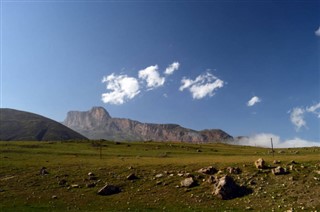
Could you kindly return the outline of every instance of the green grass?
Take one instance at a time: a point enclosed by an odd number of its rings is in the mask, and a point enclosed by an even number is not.
[[[221,144],[195,144],[177,143],[143,142],[126,143],[102,142],[102,159],[100,153],[99,142],[87,142],[0,142],[0,211],[165,211],[242,211],[248,209],[256,211],[284,211],[291,208],[310,211],[320,209],[320,186],[319,175],[313,171],[320,170],[320,148],[281,149],[285,153],[279,153],[277,148],[274,157],[269,153],[269,149]],[[201,168],[211,165],[225,173],[225,168],[229,166],[241,167],[242,173],[237,175],[231,174],[237,183],[253,189],[253,193],[243,197],[230,200],[220,200],[212,195],[213,186],[202,181],[208,176],[200,175],[196,171]],[[288,163],[293,160],[298,162],[288,175],[275,176],[271,174],[270,170],[262,171],[256,170],[252,162],[261,157],[265,159],[268,165],[272,166],[272,160],[281,160],[281,166],[289,168]],[[177,173],[192,173],[197,179],[199,186],[189,189],[175,187],[185,178],[177,176]],[[99,196],[95,192],[106,183],[120,186],[122,191],[117,194],[109,196]],[[87,172],[93,172],[98,178],[97,187],[87,189],[86,184],[94,181],[88,180]],[[132,181],[125,179],[131,173],[135,173],[140,179]],[[50,174],[43,176],[39,174],[41,167],[46,167]],[[66,186],[58,185],[61,179],[68,181]],[[164,177],[155,180],[155,174],[163,173]],[[81,188],[69,188],[73,184],[78,184]],[[53,195],[57,195],[57,199],[52,199]],[[250,179],[256,184],[249,184]]]

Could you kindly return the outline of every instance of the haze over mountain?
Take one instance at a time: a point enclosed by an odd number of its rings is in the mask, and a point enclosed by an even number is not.
[[[108,112],[102,107],[93,107],[91,110],[82,112],[78,111],[72,111],[68,112],[67,116],[63,123],[66,126],[82,134],[91,139],[105,139],[119,141],[127,140],[128,141],[148,140],[161,141],[176,141],[197,143],[198,142],[225,142],[232,141],[234,137],[219,129],[211,129],[199,131],[188,129],[176,124],[160,124],[142,123],[138,121],[122,118],[112,118]]]
[[[18,141],[44,141],[51,140],[49,141],[66,140],[86,140],[87,138],[76,132],[68,128],[62,124],[48,118],[32,113],[11,109],[0,108],[0,140],[5,141],[9,141],[13,140]]]

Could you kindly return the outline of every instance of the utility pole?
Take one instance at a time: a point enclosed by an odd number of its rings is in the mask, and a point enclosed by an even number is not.
[[[274,152],[273,145],[272,136],[271,139],[271,145],[273,157],[274,157]]]

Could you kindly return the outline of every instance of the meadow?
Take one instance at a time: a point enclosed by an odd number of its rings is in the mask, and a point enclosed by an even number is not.
[[[231,145],[218,143],[206,144],[198,144],[151,142],[127,142],[95,141],[79,142],[75,141],[65,142],[0,142],[0,211],[245,211],[282,211],[293,210],[320,211],[320,147],[275,149],[274,154],[269,149],[265,148]],[[216,168],[221,176],[227,174],[233,177],[236,183],[253,191],[244,196],[227,200],[221,200],[212,194],[213,185],[205,181],[209,176],[196,172],[201,168],[211,166]],[[97,191],[107,183],[119,186],[122,192],[108,196],[97,195]],[[190,188],[181,187],[179,182],[191,174],[197,180],[197,186]],[[271,168],[279,165],[287,169],[288,173],[284,175],[275,175],[271,174]],[[262,170],[256,169],[253,162],[259,158],[263,158],[269,168]],[[227,167],[240,167],[241,173],[228,173]],[[126,179],[129,174],[135,174],[139,179],[130,180]],[[46,167],[47,174],[40,174],[41,167]],[[273,164],[274,159],[280,161],[277,165]],[[88,176],[89,172],[94,173],[94,177]]]

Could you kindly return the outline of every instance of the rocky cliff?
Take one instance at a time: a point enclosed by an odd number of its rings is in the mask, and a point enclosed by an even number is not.
[[[221,130],[212,129],[208,130],[198,131],[181,127],[180,125],[172,124],[160,124],[140,123],[142,122],[121,118],[112,118],[106,110],[102,107],[94,107],[89,111],[82,112],[78,111],[74,111],[68,112],[67,116],[63,124],[72,129],[82,134],[91,139],[103,139],[119,141],[144,141],[148,140],[161,141],[176,141],[197,143],[198,142],[225,142],[233,140],[232,136]]]

